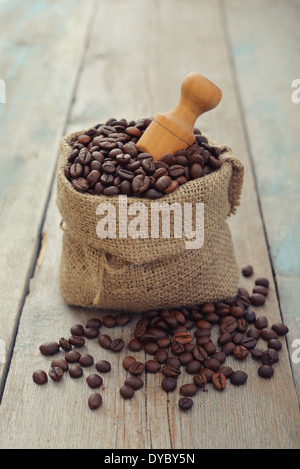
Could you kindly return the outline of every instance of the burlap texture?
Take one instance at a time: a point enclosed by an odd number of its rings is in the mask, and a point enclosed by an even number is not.
[[[243,166],[228,146],[219,158],[224,162],[219,170],[204,177],[186,183],[173,192],[156,201],[145,198],[127,197],[127,208],[134,203],[141,202],[150,210],[151,204],[172,204],[176,202],[182,205],[186,202],[194,204],[204,202],[204,243],[201,249],[186,249],[186,237],[175,238],[173,231],[173,220],[171,216],[170,238],[164,239],[160,226],[159,238],[150,238],[150,225],[148,238],[118,238],[119,219],[117,215],[117,238],[100,239],[95,231],[100,217],[95,214],[99,203],[108,203],[113,205],[118,215],[119,197],[96,196],[77,192],[66,178],[64,172],[71,149],[70,143],[88,129],[84,129],[69,135],[61,140],[57,177],[57,203],[62,219],[63,237],[59,277],[61,293],[65,303],[84,307],[141,312],[151,309],[187,306],[212,301],[216,301],[236,295],[239,273],[230,230],[225,219],[234,212],[239,204],[243,181]],[[208,138],[209,143],[220,148],[225,148],[217,144]]]

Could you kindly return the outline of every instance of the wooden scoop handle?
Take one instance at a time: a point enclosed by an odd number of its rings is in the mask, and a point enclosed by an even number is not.
[[[200,115],[216,107],[220,101],[222,96],[221,90],[214,84],[201,74],[194,72],[187,75],[182,83],[180,100],[175,108],[168,112],[160,114],[170,121],[169,128],[168,130],[172,131],[172,123],[179,127],[180,129],[193,137],[193,131],[195,122]]]

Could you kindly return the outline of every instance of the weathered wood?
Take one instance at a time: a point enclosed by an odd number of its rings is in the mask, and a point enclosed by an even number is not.
[[[262,2],[258,0],[246,3],[233,0],[225,2],[225,18],[228,24],[228,33],[232,58],[234,65],[241,107],[243,112],[258,193],[281,306],[282,317],[291,330],[288,339],[290,355],[294,352],[293,341],[300,338],[300,319],[299,315],[300,293],[299,219],[300,189],[299,185],[300,173],[299,157],[300,137],[299,127],[300,113],[300,104],[292,102],[292,83],[299,73],[295,67],[295,61],[299,56],[300,32],[299,28],[300,14],[299,2],[288,2],[284,5],[279,1],[266,0]],[[291,361],[292,367],[299,398],[300,396],[300,365]],[[255,23],[255,34],[253,29]]]
[[[24,300],[40,242],[40,231],[54,173],[58,150],[58,141],[63,133],[79,66],[84,48],[87,28],[90,16],[91,2],[85,2],[68,0],[62,3],[50,1],[39,2],[31,0],[26,2],[20,1],[1,1],[0,76],[6,82],[6,104],[0,104],[0,137],[1,145],[0,168],[0,192],[1,196],[0,213],[1,221],[0,242],[0,338],[4,341],[6,349],[5,363],[0,363],[0,391],[2,387],[6,369],[10,356],[19,316]]]
[[[112,362],[112,373],[104,376],[103,407],[92,413],[88,408],[87,399],[90,391],[84,381],[88,370],[80,382],[65,376],[60,383],[49,382],[46,386],[36,386],[32,381],[32,372],[38,368],[48,369],[51,359],[40,356],[38,347],[42,342],[68,335],[70,326],[78,322],[83,324],[96,313],[66,306],[59,297],[57,281],[61,234],[58,227],[60,218],[56,208],[54,190],[43,229],[47,240],[43,258],[32,280],[20,322],[14,353],[0,409],[2,447],[23,448],[231,448],[299,448],[300,432],[298,404],[286,347],[280,352],[280,362],[276,364],[275,375],[269,382],[257,377],[257,363],[250,359],[242,363],[230,358],[228,364],[248,372],[249,378],[245,386],[238,388],[230,385],[221,393],[209,387],[207,393],[200,392],[195,396],[193,409],[187,413],[180,412],[177,405],[179,397],[178,390],[167,396],[159,387],[161,376],[145,375],[145,389],[136,392],[133,401],[123,401],[118,393],[126,375],[121,363],[127,349],[118,356],[99,348],[96,341],[89,341],[86,349],[98,359],[107,359]],[[219,108],[199,118],[198,126],[215,140],[230,145],[245,165],[245,183],[241,205],[236,216],[230,218],[236,251],[241,267],[251,262],[254,266],[257,276],[264,275],[270,279],[270,294],[265,307],[257,308],[257,312],[268,316],[270,323],[280,320],[280,316],[262,221],[260,215],[248,150],[227,47],[222,13],[219,2],[167,1],[155,3],[138,0],[111,3],[107,0],[102,0],[96,10],[89,46],[78,85],[67,132],[113,116],[131,119],[153,115],[160,109],[169,109],[172,105],[183,77],[191,70],[198,70],[217,84],[223,90],[223,98]],[[133,330],[126,326],[123,331],[116,329],[110,332],[113,337],[122,336],[127,341]],[[241,285],[251,290],[253,279],[241,279]],[[192,380],[190,376],[182,374],[177,386]],[[114,28],[105,20],[114,16]],[[126,41],[124,41],[124,25],[126,25]],[[136,358],[146,358],[142,352]],[[203,15],[206,21],[199,21]]]

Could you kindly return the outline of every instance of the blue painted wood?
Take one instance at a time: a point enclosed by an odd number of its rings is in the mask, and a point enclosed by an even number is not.
[[[291,331],[289,335],[290,352],[293,352],[292,341],[300,336],[300,322],[299,315],[300,293],[300,169],[299,159],[300,137],[300,103],[293,102],[292,94],[295,90],[292,86],[293,81],[299,78],[300,36],[300,2],[282,2],[278,0],[256,0],[249,2],[242,2],[235,0],[227,0],[225,4],[225,16],[230,47],[247,135],[249,147],[252,158],[259,198],[283,316]],[[300,394],[300,366],[292,363],[299,396]]]

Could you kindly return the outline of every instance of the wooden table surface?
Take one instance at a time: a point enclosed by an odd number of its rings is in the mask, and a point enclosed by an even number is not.
[[[299,191],[300,104],[292,102],[292,82],[297,78],[300,42],[300,1],[252,0],[245,2],[234,0],[166,0],[151,2],[144,0],[27,0],[2,0],[0,7],[0,78],[6,82],[6,104],[0,104],[0,191],[1,195],[0,266],[0,368],[1,375],[0,448],[187,448],[300,448],[299,400],[300,380],[299,347],[300,343],[299,220]],[[97,359],[108,359],[112,364],[112,372],[104,378],[103,407],[92,413],[87,406],[88,386],[67,377],[60,382],[37,387],[32,380],[32,372],[39,368],[48,369],[51,358],[43,357],[38,350],[41,343],[67,336],[71,325],[105,313],[67,307],[58,293],[58,268],[61,245],[60,217],[55,202],[55,170],[60,138],[67,133],[113,117],[132,119],[154,115],[175,106],[182,78],[191,71],[198,71],[219,85],[224,94],[219,107],[198,119],[197,126],[212,138],[231,147],[245,166],[245,179],[241,207],[229,220],[239,265],[253,264],[256,275],[270,278],[270,293],[265,306],[256,310],[269,318],[270,323],[284,321],[290,329],[271,380],[258,379],[257,364],[251,359],[237,365],[250,375],[244,387],[229,386],[221,393],[209,387],[208,393],[198,392],[192,412],[179,412],[177,392],[167,395],[160,387],[161,375],[146,375],[144,388],[130,401],[120,399],[119,388],[126,376],[121,363],[127,351],[117,354],[102,350],[94,340],[85,348]],[[128,340],[132,333],[132,324],[111,334]],[[254,279],[240,278],[240,285],[251,290]],[[144,353],[139,352],[138,357],[145,361]],[[230,357],[228,363],[238,367]]]

